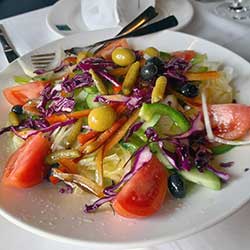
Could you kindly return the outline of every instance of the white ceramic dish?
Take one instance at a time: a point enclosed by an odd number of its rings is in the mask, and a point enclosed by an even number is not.
[[[187,197],[181,201],[172,200],[165,203],[164,207],[155,215],[149,218],[137,220],[125,219],[114,215],[110,209],[102,209],[94,214],[82,214],[83,206],[89,197],[85,196],[81,197],[72,195],[59,194],[57,188],[48,183],[44,183],[31,189],[19,190],[4,187],[0,185],[0,214],[14,223],[34,233],[54,239],[91,248],[110,249],[125,249],[149,246],[181,238],[202,230],[220,221],[234,212],[250,199],[249,188],[250,172],[244,172],[245,168],[249,167],[249,145],[241,148],[236,148],[221,157],[221,161],[235,161],[235,166],[228,170],[232,174],[232,178],[221,191],[212,191],[197,185]],[[239,93],[237,98],[239,102],[250,104],[250,64],[234,53],[210,42],[186,34],[168,31],[164,31],[153,35],[129,40],[130,44],[136,48],[144,48],[148,46],[154,46],[167,51],[193,49],[203,53],[207,53],[211,60],[217,60],[234,67],[238,75],[234,82],[234,86]],[[116,32],[116,29],[97,32],[89,32],[67,37],[49,44],[31,53],[54,51],[57,47],[68,48],[86,44],[98,40],[100,36],[104,38]],[[14,62],[0,74],[0,91],[7,86],[13,84],[12,76],[20,74],[21,70],[17,62]],[[9,152],[7,145],[7,136],[1,136],[1,146],[0,163],[2,168]],[[7,111],[9,107],[1,96],[0,103],[0,126],[3,127],[7,118]],[[23,59],[26,60],[31,54],[27,54]]]
[[[47,23],[50,28],[55,32],[63,36],[66,36],[85,31],[89,31],[81,16],[81,0],[76,0],[72,1],[66,0],[60,0],[52,7],[47,17]],[[165,17],[172,14],[176,16],[180,24],[172,29],[174,30],[180,30],[190,22],[193,16],[194,11],[191,3],[187,0],[156,0],[156,9],[158,10],[159,14],[155,21]],[[68,28],[64,26],[67,24]]]

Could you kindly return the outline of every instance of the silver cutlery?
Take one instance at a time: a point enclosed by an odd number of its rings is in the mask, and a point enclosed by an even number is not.
[[[127,25],[116,35],[118,36],[127,34],[139,28],[150,21],[155,17],[158,15],[154,7],[150,6],[141,13]],[[31,56],[31,60],[32,64],[35,69],[47,69],[53,61],[56,55],[56,53],[48,53],[46,54],[39,54],[33,55]],[[105,42],[102,47],[101,45],[98,49],[99,50],[105,46]]]
[[[15,49],[7,34],[3,25],[1,23],[0,25],[0,41],[3,48],[4,53],[9,63],[10,63],[19,57],[19,55]]]
[[[81,51],[90,51],[103,44],[113,41],[123,38],[128,38],[141,36],[150,34],[163,30],[174,27],[178,25],[178,21],[175,16],[171,15],[154,23],[148,25],[144,27],[140,28],[128,33],[119,35],[112,38],[106,39],[84,47],[74,47],[70,49],[65,50],[66,55],[67,54],[76,54],[80,52]]]

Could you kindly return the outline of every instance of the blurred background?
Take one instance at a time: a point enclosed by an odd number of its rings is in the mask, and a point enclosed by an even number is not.
[[[0,0],[0,19],[1,19],[24,13],[29,11],[41,8],[54,4],[57,0]]]

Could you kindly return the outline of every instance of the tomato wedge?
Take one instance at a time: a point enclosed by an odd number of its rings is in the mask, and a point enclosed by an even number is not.
[[[250,129],[250,107],[246,105],[240,104],[219,104],[217,105],[212,105],[209,107],[211,123],[213,130],[214,134],[224,139],[231,140],[238,139],[246,135],[246,134]]]
[[[4,173],[2,179],[2,183],[7,186],[10,186],[18,188],[26,188],[31,187],[38,184],[42,182],[47,173],[47,168],[44,162],[45,158],[50,150],[50,143],[40,132],[39,134],[32,136],[26,140],[22,146],[16,151],[11,155],[5,167]]]
[[[113,204],[114,210],[121,216],[130,218],[143,217],[149,216],[153,214],[159,210],[163,203],[167,192],[167,176],[168,178],[167,170],[157,158],[153,156],[151,160],[146,164],[129,180],[118,194]]]
[[[3,93],[8,102],[13,105],[24,105],[28,100],[35,99],[39,97],[41,92],[44,88],[49,82],[50,81],[35,81],[37,82],[33,82],[21,85],[5,88],[3,91]]]
[[[129,48],[129,47],[128,43],[126,39],[121,39],[111,42],[106,46],[95,54],[98,57],[103,57],[104,59],[111,60],[111,55],[114,49],[118,47]]]
[[[177,51],[172,53],[172,55],[178,58],[180,58],[188,62],[189,62],[196,56],[196,52],[192,50],[186,50],[184,51]]]

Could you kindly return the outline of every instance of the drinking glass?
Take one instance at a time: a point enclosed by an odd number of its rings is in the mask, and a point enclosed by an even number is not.
[[[250,18],[250,6],[248,3],[247,5],[247,1],[241,0],[232,0],[234,1],[225,2],[217,6],[215,11],[218,16],[221,16],[233,19],[239,20],[243,20],[249,18]]]

